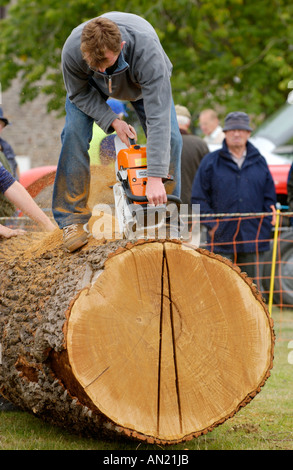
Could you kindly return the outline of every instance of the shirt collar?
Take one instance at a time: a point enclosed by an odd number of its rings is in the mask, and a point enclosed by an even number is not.
[[[229,150],[230,155],[233,161],[237,164],[239,168],[241,168],[243,164],[247,154],[247,150],[245,149],[241,157],[240,158],[236,156]]]
[[[210,137],[215,138],[222,130],[221,126],[217,126],[214,130],[210,135]]]
[[[129,65],[126,61],[124,57],[124,56],[122,49],[118,57],[117,66],[113,72],[112,75],[118,73],[119,73],[125,70],[129,67]],[[107,72],[105,72],[103,73],[107,75]]]

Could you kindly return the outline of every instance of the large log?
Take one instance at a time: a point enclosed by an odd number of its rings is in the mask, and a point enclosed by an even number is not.
[[[78,252],[70,254],[62,250],[60,230],[12,251],[5,259],[3,244],[0,268],[0,341],[2,348],[2,359],[0,367],[0,392],[16,405],[58,425],[96,437],[108,432],[160,444],[178,443],[204,434],[225,421],[253,399],[269,377],[273,362],[274,339],[273,324],[263,300],[250,279],[227,260],[203,250],[172,240],[131,242],[93,239]]]

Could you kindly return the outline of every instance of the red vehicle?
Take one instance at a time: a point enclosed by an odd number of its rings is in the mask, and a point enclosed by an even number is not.
[[[33,168],[23,172],[20,175],[19,181],[27,190],[33,198],[37,196],[44,188],[53,184],[55,178],[57,166],[42,166]]]
[[[252,137],[252,142],[266,158],[275,183],[278,202],[281,204],[281,210],[284,211],[288,210],[287,191],[287,183],[289,171],[293,160],[293,146],[291,145],[293,140],[293,104],[286,103],[282,108],[262,125]],[[291,223],[288,218],[282,225],[278,242],[276,271],[274,282],[274,302],[278,305],[285,305],[289,308],[293,308],[293,232]],[[262,284],[265,292],[269,291],[270,285],[272,250],[265,254],[262,274],[263,278]]]
[[[269,168],[271,172],[275,185],[277,195],[277,199],[280,204],[285,207],[287,206],[287,184],[288,176],[291,165],[292,164],[284,164],[280,165],[269,165]]]
[[[286,103],[280,110],[262,124],[252,136],[251,141],[259,150],[266,159],[270,168],[275,184],[278,200],[282,205],[287,206],[287,181],[290,168],[293,161],[293,147],[292,143],[293,135],[293,104]]]

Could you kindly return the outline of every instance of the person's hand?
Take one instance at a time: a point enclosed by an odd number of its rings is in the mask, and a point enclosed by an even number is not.
[[[213,239],[216,231],[218,227],[218,224],[215,225],[208,231],[209,235],[211,238],[212,239]]]
[[[26,232],[24,230],[20,229],[11,229],[7,227],[0,225],[0,236],[1,236],[8,239],[19,235],[24,235]]]
[[[112,122],[112,126],[116,132],[121,141],[129,148],[130,144],[129,139],[133,139],[135,140],[137,139],[137,135],[135,129],[130,125],[124,121],[117,118]]]
[[[272,219],[271,224],[274,226],[276,223],[276,209],[274,205],[271,205],[270,207],[272,211],[273,215],[272,214]]]
[[[146,196],[149,202],[149,204],[156,206],[162,204],[167,203],[167,197],[165,187],[162,181],[162,178],[158,177],[148,177],[147,181],[146,190]]]

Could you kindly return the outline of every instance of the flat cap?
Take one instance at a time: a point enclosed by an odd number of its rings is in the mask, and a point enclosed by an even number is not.
[[[180,105],[176,105],[175,108],[177,116],[183,116],[188,118],[191,119],[191,115],[188,109],[184,106]]]

